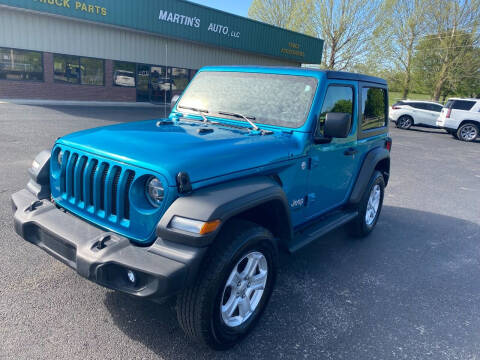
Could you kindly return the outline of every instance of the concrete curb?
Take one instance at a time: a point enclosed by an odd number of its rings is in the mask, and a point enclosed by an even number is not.
[[[169,107],[169,104],[158,104],[138,102],[114,102],[92,101],[73,101],[51,100],[43,100],[21,99],[0,99],[0,104],[5,103],[22,105],[45,106],[76,106],[99,107],[131,107],[154,108],[158,108]]]

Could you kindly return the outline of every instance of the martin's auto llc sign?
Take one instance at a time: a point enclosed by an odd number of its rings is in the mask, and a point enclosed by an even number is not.
[[[199,28],[203,25],[201,19],[195,16],[193,17],[164,10],[160,10],[159,16],[159,20],[178,24],[195,28]],[[231,30],[228,25],[217,24],[212,22],[211,21],[208,25],[207,31],[209,31],[227,36],[238,38],[240,37],[240,31]]]

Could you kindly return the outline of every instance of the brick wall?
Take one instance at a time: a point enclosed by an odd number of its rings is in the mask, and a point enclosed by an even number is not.
[[[43,53],[44,69],[44,82],[39,82],[0,80],[0,98],[19,99],[37,99],[60,100],[110,101],[136,101],[136,89],[113,86],[113,60],[105,60],[105,85],[101,86],[79,85],[54,82],[53,75],[53,53]]]

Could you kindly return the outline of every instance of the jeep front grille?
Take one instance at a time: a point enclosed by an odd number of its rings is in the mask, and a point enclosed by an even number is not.
[[[130,212],[129,193],[135,174],[134,170],[126,169],[109,161],[98,159],[74,152],[65,151],[63,157],[62,166],[60,176],[60,189],[61,197],[77,207],[97,216],[107,219],[109,222],[120,223],[124,220],[130,220]]]

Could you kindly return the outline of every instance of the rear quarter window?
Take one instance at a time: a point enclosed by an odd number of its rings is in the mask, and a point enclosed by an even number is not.
[[[455,100],[453,104],[453,109],[460,110],[469,111],[475,104],[475,102],[473,101],[459,100]]]
[[[362,90],[362,113],[361,130],[364,131],[380,128],[386,126],[387,114],[387,97],[386,90],[381,88],[369,87],[364,87]]]

